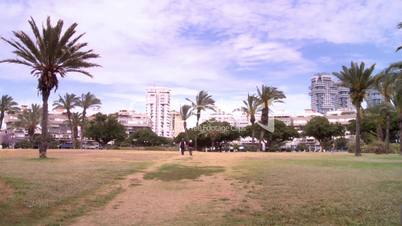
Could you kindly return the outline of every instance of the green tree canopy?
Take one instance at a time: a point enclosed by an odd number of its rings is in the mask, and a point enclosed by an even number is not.
[[[321,116],[318,116],[314,117],[308,122],[304,128],[304,135],[313,137],[317,140],[318,140],[322,149],[327,148],[328,148],[331,143],[333,136],[336,136],[340,134],[339,127],[339,125],[330,123],[327,118]]]
[[[159,136],[155,133],[149,128],[143,128],[145,129],[140,129],[131,134],[130,135],[127,139],[128,143],[132,145],[139,146],[157,146],[170,143],[170,142],[167,138]]]
[[[93,139],[100,143],[103,147],[109,142],[114,140],[117,141],[121,141],[125,139],[126,135],[124,126],[118,122],[115,116],[98,113],[93,120],[89,121],[86,128],[86,133],[88,137]]]

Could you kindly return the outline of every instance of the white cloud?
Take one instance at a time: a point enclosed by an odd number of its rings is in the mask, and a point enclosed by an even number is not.
[[[388,44],[394,42],[396,33],[395,24],[401,20],[402,3],[398,0],[384,1],[377,0],[359,1],[319,1],[315,0],[303,1],[281,0],[264,1],[236,0],[231,1],[219,0],[214,1],[196,0],[162,0],[154,1],[142,0],[98,1],[92,0],[71,2],[67,1],[34,0],[25,2],[19,1],[0,2],[0,8],[5,9],[0,16],[0,35],[7,37],[11,36],[11,30],[30,30],[26,21],[31,15],[40,23],[49,15],[54,19],[61,18],[68,24],[79,22],[78,31],[87,33],[84,39],[103,57],[96,61],[101,64],[102,68],[93,69],[94,79],[73,75],[68,78],[87,83],[97,83],[117,87],[113,98],[118,98],[125,103],[140,97],[146,86],[153,85],[169,86],[173,88],[175,107],[179,106],[183,100],[183,96],[194,96],[198,90],[207,89],[216,96],[219,104],[226,108],[232,108],[248,90],[254,91],[256,85],[274,78],[278,80],[298,74],[307,74],[317,70],[317,65],[306,58],[300,50],[303,45],[303,40],[316,40],[337,43],[359,43],[370,42]],[[20,76],[25,69],[0,65],[0,77],[8,79],[27,79],[26,75]],[[235,73],[246,69],[251,75],[255,68],[267,64],[283,65],[266,71],[266,77],[240,77]],[[288,106],[294,109],[306,104],[306,97],[288,95]],[[10,48],[1,43],[0,57],[9,56]],[[117,107],[123,104],[111,103]],[[329,60],[323,56],[322,62]],[[294,101],[299,97],[302,101]]]

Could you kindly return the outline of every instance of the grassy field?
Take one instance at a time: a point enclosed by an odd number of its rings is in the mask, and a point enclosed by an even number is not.
[[[38,160],[36,151],[8,151],[0,150],[0,225],[212,225],[399,225],[402,196],[402,157],[398,155],[366,155],[358,158],[346,153],[195,153],[193,157],[181,156],[174,152],[120,151],[50,151],[48,160]]]

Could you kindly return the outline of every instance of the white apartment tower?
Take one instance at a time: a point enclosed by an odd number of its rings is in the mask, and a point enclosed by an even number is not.
[[[349,94],[349,89],[345,87],[340,86],[339,82],[336,82],[330,74],[320,73],[313,76],[311,80],[310,92],[311,100],[311,109],[316,112],[324,114],[329,111],[333,111],[342,109],[345,110],[353,110],[353,106],[350,99]]]
[[[170,108],[170,89],[161,87],[149,87],[146,91],[146,112],[150,119],[151,119],[152,129],[157,135],[165,137],[172,137],[172,122]]]

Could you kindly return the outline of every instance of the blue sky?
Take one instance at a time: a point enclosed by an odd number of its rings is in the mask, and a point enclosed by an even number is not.
[[[82,93],[91,91],[103,100],[102,111],[113,112],[122,109],[131,109],[142,113],[145,109],[145,88],[151,85],[171,87],[173,96],[172,105],[177,110],[187,96],[191,98],[201,89],[208,90],[217,101],[217,106],[226,111],[231,111],[238,106],[248,93],[255,93],[255,86],[263,84],[276,86],[283,90],[288,98],[284,104],[276,105],[274,109],[297,114],[310,107],[308,88],[311,76],[318,72],[334,72],[352,61],[363,61],[368,64],[377,63],[377,69],[381,70],[392,62],[402,60],[402,53],[395,53],[396,46],[402,45],[402,31],[395,28],[402,19],[402,2],[398,0],[315,1],[279,0],[265,1],[255,0],[207,1],[203,0],[107,1],[49,1],[45,0],[25,1],[0,0],[0,36],[10,38],[14,30],[29,31],[27,20],[31,15],[39,24],[49,16],[54,20],[63,19],[67,25],[77,21],[79,32],[87,32],[83,40],[89,42],[89,46],[102,56],[97,62],[103,67],[91,70],[95,77],[91,79],[78,74],[71,74],[61,81],[59,90],[52,95],[52,99],[65,92]],[[35,80],[23,66],[0,64],[0,94],[11,94],[18,102],[23,104],[40,103]],[[12,57],[10,46],[0,42],[0,59]]]

